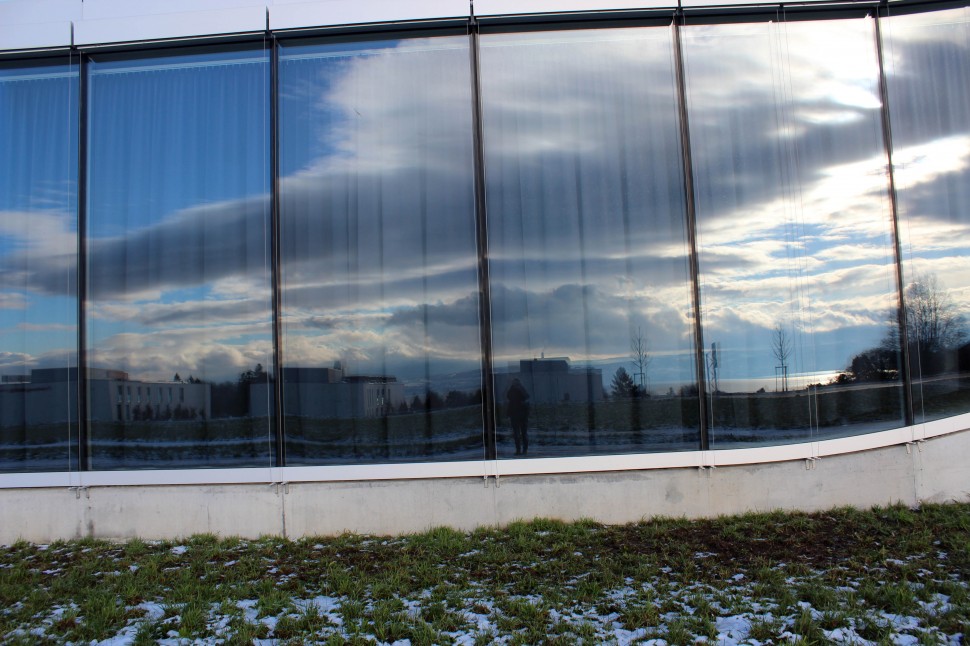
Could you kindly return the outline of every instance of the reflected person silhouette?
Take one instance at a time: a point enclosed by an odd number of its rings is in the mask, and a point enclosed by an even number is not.
[[[528,438],[527,431],[529,412],[529,394],[518,378],[514,378],[506,393],[508,413],[512,429],[515,446],[515,455],[525,455],[528,451]]]

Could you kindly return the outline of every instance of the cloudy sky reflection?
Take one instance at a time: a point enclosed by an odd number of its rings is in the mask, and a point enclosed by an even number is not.
[[[646,382],[674,386],[692,382],[690,306],[684,205],[670,27],[483,35],[481,55],[493,309],[493,345],[496,365],[542,356],[568,356],[575,364],[589,363],[603,367],[606,382],[620,364],[631,370],[630,341],[641,332],[653,360]]]
[[[271,365],[268,169],[268,55],[259,52],[230,50],[130,60],[114,55],[95,56],[90,68],[88,231],[88,327],[89,361],[91,366],[128,370],[135,378],[169,380],[176,374],[214,380],[228,378],[257,363]]]
[[[888,313],[896,301],[886,156],[882,146],[877,64],[872,20],[835,21],[687,27],[685,37],[692,144],[698,202],[698,231],[705,341],[722,344],[721,378],[775,389],[771,331],[780,324],[794,344],[789,372],[817,374],[817,380],[827,381],[833,372],[844,368],[854,354],[877,344],[886,331]],[[740,80],[710,91],[716,77]]]
[[[77,312],[74,287],[75,253],[77,245],[75,206],[77,75],[77,68],[64,63],[26,68],[0,66],[0,154],[0,375],[25,375],[34,367],[53,367],[76,363],[75,345]],[[24,123],[34,124],[37,128],[25,128]]]
[[[657,382],[685,383],[693,380],[683,198],[669,27],[483,36],[482,60],[496,365],[542,354],[629,367],[629,336],[641,327],[650,341]],[[852,355],[879,342],[894,298],[892,249],[872,20],[686,27],[684,35],[699,216],[705,338],[738,355],[732,379],[772,378],[768,332],[781,321],[800,340],[798,370],[822,373],[843,369]],[[284,359],[303,365],[329,365],[339,359],[357,373],[384,372],[412,378],[479,367],[468,39],[449,37],[335,46],[284,47],[281,72]],[[243,52],[174,60],[106,61],[92,65],[89,230],[89,326],[93,365],[129,369],[135,377],[168,379],[176,372],[222,381],[271,358],[268,226],[268,59],[263,53]],[[968,60],[965,14],[961,9],[932,35],[909,16],[892,20],[891,82],[896,158],[907,231],[905,252],[927,261],[965,309],[970,301],[970,266],[965,262],[970,225],[958,206],[969,202],[970,124],[965,70]],[[0,373],[13,374],[63,356],[73,344],[74,324],[69,285],[75,240],[72,167],[57,164],[70,139],[33,142],[35,165],[24,169],[16,146],[0,153],[0,273]],[[49,103],[60,120],[71,113],[35,86],[27,110]],[[15,113],[4,108],[0,138],[12,141]],[[952,92],[929,111],[926,103],[941,84]],[[4,76],[0,99],[6,107],[15,99]]]
[[[477,269],[474,218],[469,51],[466,36],[337,45],[317,43],[284,47],[281,60],[282,220],[284,362],[299,365],[329,366],[338,361],[349,374],[390,374],[409,380],[428,380],[442,373],[478,368],[480,360],[478,326]]]
[[[970,195],[970,88],[967,65],[970,58],[970,11],[964,8],[892,18],[888,21],[889,54],[888,79],[893,122],[893,131],[904,257],[904,272],[910,281],[929,274],[934,276],[964,316],[970,318],[970,219],[966,208]]]

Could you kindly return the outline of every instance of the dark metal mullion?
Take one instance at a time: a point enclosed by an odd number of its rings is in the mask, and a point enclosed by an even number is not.
[[[898,210],[897,192],[894,169],[892,135],[888,85],[885,69],[880,13],[877,9],[874,13],[875,33],[875,40],[879,70],[880,99],[882,104],[881,113],[882,136],[887,160],[888,185],[888,194],[890,201],[898,298],[897,321],[901,355],[905,424],[911,426],[915,423],[912,376],[905,298],[905,286],[902,265],[903,261]]]
[[[76,268],[77,324],[77,391],[78,467],[79,471],[90,470],[90,455],[89,451],[90,431],[88,419],[87,390],[88,389],[86,303],[88,295],[87,273],[87,155],[89,130],[88,125],[88,68],[86,55],[79,53],[78,129],[77,228],[77,264]]]
[[[479,34],[477,21],[472,13],[469,25],[474,150],[475,213],[478,260],[479,302],[479,323],[482,358],[482,396],[485,454],[485,460],[493,460],[497,457],[495,411],[495,398],[493,376],[491,332],[491,304],[486,209],[484,136],[483,131],[479,50]]]
[[[699,450],[706,450],[710,449],[708,419],[706,365],[701,317],[701,303],[699,281],[699,268],[696,232],[696,210],[690,137],[688,119],[685,70],[683,58],[683,49],[680,31],[684,21],[683,10],[678,10],[675,14],[672,26],[674,38],[674,50],[678,108],[680,130],[688,240],[689,244],[689,262],[692,297],[695,344],[695,366],[698,390],[699,431]]]
[[[282,311],[281,292],[280,240],[281,236],[280,213],[279,104],[279,47],[275,36],[271,34],[269,38],[270,58],[270,138],[271,202],[270,225],[273,358],[275,378],[273,385],[273,410],[272,423],[274,432],[275,466],[285,466],[285,447],[283,399],[281,315]]]

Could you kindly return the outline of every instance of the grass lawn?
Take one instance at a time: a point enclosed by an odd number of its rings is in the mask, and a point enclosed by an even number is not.
[[[662,519],[621,526],[539,520],[465,533],[442,528],[401,538],[348,535],[291,541],[275,537],[247,540],[200,535],[173,542],[79,540],[42,545],[22,543],[0,547],[0,643],[217,644],[390,643],[409,644],[664,643],[842,643],[913,644],[964,643],[970,635],[970,503],[861,511],[842,509],[817,514],[771,513],[697,521]]]

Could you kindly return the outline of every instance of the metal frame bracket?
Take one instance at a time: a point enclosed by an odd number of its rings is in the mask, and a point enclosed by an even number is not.
[[[67,488],[69,491],[73,491],[75,493],[76,499],[80,499],[83,491],[86,499],[90,499],[90,492],[89,487],[85,486],[72,486]]]

